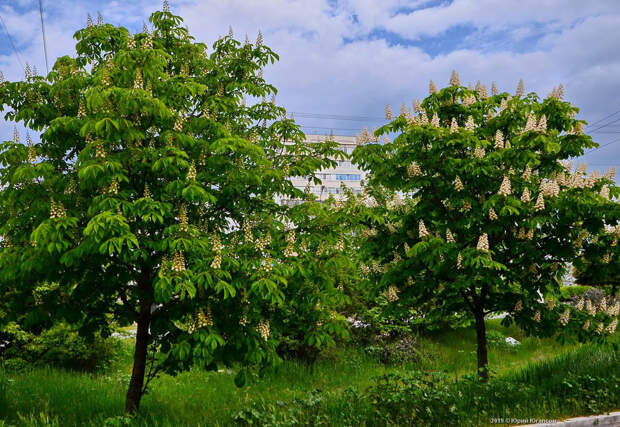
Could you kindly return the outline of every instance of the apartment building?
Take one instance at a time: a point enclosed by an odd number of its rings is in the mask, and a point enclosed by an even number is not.
[[[296,187],[304,191],[309,183],[310,191],[317,197],[317,200],[325,200],[331,195],[336,197],[343,192],[341,186],[342,183],[356,194],[361,193],[362,189],[361,181],[364,177],[364,173],[349,160],[339,160],[337,167],[322,170],[317,173],[318,178],[322,181],[319,185],[312,182],[310,184],[307,179],[303,177],[295,177],[291,180]],[[333,136],[334,140],[339,143],[341,150],[347,154],[351,154],[357,145],[355,136]],[[306,135],[306,142],[310,144],[324,141],[327,137],[323,135]]]

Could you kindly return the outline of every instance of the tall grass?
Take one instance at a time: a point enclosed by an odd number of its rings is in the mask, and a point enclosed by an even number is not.
[[[461,374],[475,372],[475,335],[471,330],[456,330],[433,334],[419,339],[421,354],[419,361],[398,365],[383,365],[357,348],[343,347],[335,349],[312,366],[290,359],[240,390],[235,386],[232,372],[210,372],[194,369],[174,377],[165,375],[154,381],[149,393],[143,399],[140,414],[131,424],[149,426],[230,425],[238,412],[259,404],[268,411],[298,413],[298,407],[313,420],[321,419],[329,425],[356,425],[373,419],[373,404],[366,393],[375,386],[377,377],[389,374],[406,375],[412,371],[443,372],[446,387],[462,392],[460,408],[474,411],[478,407],[469,405],[481,391],[462,381],[452,384]],[[572,344],[560,344],[554,340],[527,338],[514,328],[506,329],[496,321],[490,321],[488,329],[500,335],[490,346],[491,365],[495,370],[497,379],[516,386],[512,392],[502,394],[501,387],[493,390],[496,410],[513,413],[515,409],[531,416],[568,416],[591,412],[600,408],[574,398],[569,401],[562,396],[573,384],[577,388],[585,375],[617,381],[619,362],[618,352],[610,348]],[[101,426],[108,420],[108,425],[121,425],[122,419],[111,420],[121,414],[130,374],[131,348],[128,342],[117,361],[103,372],[88,374],[49,368],[33,368],[10,373],[0,368],[0,425],[84,425]],[[507,334],[522,341],[521,346],[511,347],[501,343]],[[596,399],[596,383],[587,386],[588,399]],[[322,392],[310,394],[316,388]]]

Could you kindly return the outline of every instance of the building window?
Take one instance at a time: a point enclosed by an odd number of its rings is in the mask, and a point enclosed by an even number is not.
[[[359,174],[336,174],[336,180],[351,181],[359,180],[361,179],[361,175]]]

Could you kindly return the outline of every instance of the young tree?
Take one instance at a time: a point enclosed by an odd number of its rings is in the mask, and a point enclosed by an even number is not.
[[[339,313],[350,301],[349,292],[354,291],[357,284],[354,241],[355,218],[348,215],[347,207],[352,200],[335,200],[331,197],[323,202],[316,202],[312,194],[307,194],[307,200],[293,207],[287,214],[291,222],[291,227],[280,243],[282,248],[279,252],[282,256],[281,262],[289,265],[286,276],[287,286],[284,292],[286,302],[281,309],[274,313],[274,328],[280,332],[281,340],[278,350],[280,354],[296,357],[311,363],[315,360],[321,349],[335,344],[334,338],[348,338],[346,319]]]
[[[60,318],[78,325],[84,335],[110,334],[111,323],[137,325],[132,373],[124,409],[130,414],[136,412],[149,381],[160,371],[174,372],[196,362],[212,368],[215,363],[267,364],[274,361],[277,341],[271,337],[269,319],[275,307],[283,303],[286,265],[272,261],[279,256],[269,242],[286,229],[286,208],[274,202],[278,196],[301,197],[303,193],[293,187],[289,176],[308,176],[315,180],[314,170],[334,165],[335,143],[304,145],[302,132],[276,103],[264,99],[277,91],[263,80],[261,69],[278,58],[263,42],[261,33],[255,44],[237,42],[231,34],[216,41],[209,55],[204,44],[195,42],[164,1],[164,10],[151,14],[152,32],[147,28],[133,36],[124,28],[89,20],[87,27],[75,33],[77,57],[60,57],[46,78],[27,73],[26,81],[0,83],[0,103],[7,119],[23,122],[25,127],[41,132],[40,141],[22,144],[17,130],[12,141],[3,142],[0,149],[0,212],[2,244],[0,251],[0,284],[9,310],[2,323],[17,319],[10,311],[30,312],[28,320],[45,326]],[[54,290],[34,299],[33,290],[47,283]],[[246,106],[245,95],[259,100]]]
[[[550,336],[560,329],[584,339],[593,331],[599,335],[616,330],[618,307],[600,307],[584,311],[584,307],[560,306],[556,301],[567,264],[581,256],[584,245],[598,238],[600,246],[589,246],[588,257],[605,258],[606,262],[617,263],[619,246],[602,244],[620,233],[620,208],[612,199],[620,194],[611,170],[603,176],[597,173],[587,176],[585,166],[578,166],[576,171],[565,161],[596,145],[583,131],[584,122],[574,118],[577,108],[562,100],[563,87],[556,89],[542,101],[533,93],[525,95],[521,81],[515,96],[493,90],[491,97],[480,82],[474,90],[461,86],[454,72],[449,86],[440,91],[430,82],[430,95],[422,102],[414,102],[415,114],[403,108],[400,116],[378,130],[378,134],[400,133],[393,142],[367,144],[356,149],[352,157],[369,175],[370,185],[403,195],[406,201],[377,207],[386,213],[386,221],[378,221],[368,234],[367,251],[376,257],[378,280],[393,304],[406,308],[432,303],[437,314],[449,316],[467,312],[475,322],[479,375],[488,379],[488,364],[485,317],[492,313],[507,313],[504,323],[516,322],[529,333]]]

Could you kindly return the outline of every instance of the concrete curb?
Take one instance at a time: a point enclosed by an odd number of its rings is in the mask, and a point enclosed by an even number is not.
[[[610,412],[609,414],[601,415],[580,417],[568,419],[552,423],[546,423],[522,425],[520,427],[578,427],[603,426],[620,426],[620,411],[615,412]]]

